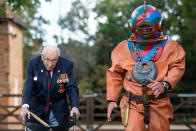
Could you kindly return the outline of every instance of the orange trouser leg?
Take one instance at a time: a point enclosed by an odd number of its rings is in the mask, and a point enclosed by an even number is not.
[[[145,131],[145,127],[143,114],[140,113],[135,110],[130,108],[129,113],[128,121],[128,125],[125,127],[125,131]],[[121,100],[120,104],[121,110],[121,116],[123,122],[124,116],[124,108],[125,98],[124,96]]]
[[[150,110],[150,117],[149,130],[147,131],[170,131],[170,124],[169,120],[166,115],[167,114],[163,115],[165,114],[160,114],[156,109],[155,111],[152,107]]]
[[[131,109],[129,111],[129,115],[128,124],[126,128],[125,126],[125,131],[146,131],[145,126],[144,120],[144,116],[143,113],[140,113],[135,110]],[[148,131],[170,131],[170,125],[168,120],[163,117],[162,117],[158,115],[153,111],[154,110],[150,111],[150,120],[148,128],[149,128]],[[122,113],[122,109],[121,112],[122,114],[124,111],[124,109]]]
[[[128,124],[126,128],[125,126],[125,131],[145,131],[145,126],[143,116],[141,113],[139,113],[132,109],[129,110],[129,115]]]
[[[172,114],[169,111],[173,109],[169,106],[163,106],[166,108],[159,108],[162,107],[160,103],[159,107],[158,105],[151,105],[150,108],[150,119],[148,127],[148,131],[170,131],[170,122]],[[140,108],[134,109],[130,108],[129,113],[128,124],[125,128],[125,131],[146,131],[145,127],[144,118],[144,112],[141,110],[136,110]],[[124,114],[124,108],[125,98],[123,97],[120,104],[121,110],[121,116],[123,122]],[[136,106],[144,106],[140,104]]]

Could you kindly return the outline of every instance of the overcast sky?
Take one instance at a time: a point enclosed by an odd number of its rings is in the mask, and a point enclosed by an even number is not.
[[[46,34],[43,34],[42,38],[43,37],[45,41],[43,44],[56,44],[55,39],[52,37],[55,35],[60,35],[61,31],[60,28],[57,23],[59,16],[65,16],[69,11],[71,7],[71,3],[75,0],[53,0],[50,2],[46,2],[45,0],[41,0],[41,7],[38,11],[45,19],[50,21],[50,24],[48,25],[43,25],[43,29],[47,30],[46,31]],[[82,38],[85,38],[85,35],[80,32],[79,32],[76,34],[74,34],[67,30],[63,30],[63,36],[65,40],[66,41],[70,37],[77,40],[82,40]],[[91,12],[90,15],[88,23],[89,23],[89,32],[90,34],[94,34],[96,30],[96,26],[97,24],[94,18],[96,15],[95,13]],[[90,1],[91,4],[88,3],[84,5],[86,5],[88,4],[88,8],[91,8],[95,6],[95,0],[82,0],[84,2],[88,2]],[[176,35],[171,38],[171,39],[175,40],[179,39],[179,36]],[[103,18],[100,18],[99,21],[103,21],[103,23],[107,20]],[[163,16],[166,17],[164,13],[163,12]]]
[[[71,7],[71,3],[75,0],[53,0],[50,2],[46,2],[45,0],[41,0],[41,7],[38,11],[45,19],[50,21],[50,24],[48,25],[43,25],[43,27],[46,31],[46,34],[43,34],[44,41],[45,39],[44,45],[47,44],[56,44],[55,40],[53,37],[53,35],[60,35],[60,28],[57,23],[58,19],[60,15],[63,16],[67,14]],[[88,31],[92,34],[94,34],[96,30],[96,23],[94,19],[95,15],[96,14],[91,13],[89,20],[89,29],[92,29]],[[84,34],[79,34],[79,37],[75,35],[67,30],[64,30],[63,35],[65,40],[66,40],[70,37],[77,39],[77,38],[80,39],[86,36],[82,35]],[[84,2],[86,1],[84,0],[83,0]]]

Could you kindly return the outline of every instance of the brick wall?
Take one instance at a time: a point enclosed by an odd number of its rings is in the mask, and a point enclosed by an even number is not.
[[[23,83],[23,36],[21,27],[14,23],[9,21],[5,22],[1,22],[0,25],[0,75],[0,94],[2,93],[9,94],[7,93],[14,94],[20,94],[22,93]],[[21,99],[17,98],[11,97],[9,99],[7,98],[0,98],[0,104],[3,105],[21,105]],[[23,128],[16,125],[1,125],[0,128],[16,129]],[[3,120],[5,121],[18,122],[17,118],[12,117],[8,117],[10,118]],[[11,32],[12,34],[16,34],[16,38],[11,35],[7,33]],[[5,111],[4,110],[0,108],[0,113],[5,113]],[[9,111],[13,111],[13,108],[10,108]],[[20,110],[15,113],[16,114],[20,113]]]
[[[13,23],[9,22],[8,25],[8,31],[11,27],[13,31],[13,34],[16,34],[16,38],[15,38],[10,35],[9,38],[9,74],[8,78],[9,84],[9,93],[14,94],[20,94],[22,93],[23,83],[23,44],[22,46],[23,40],[23,36],[21,28]],[[17,97],[12,97],[10,98],[9,99],[9,105],[13,105],[17,106],[21,105],[21,97],[20,99]],[[9,121],[15,122],[19,121],[14,117],[11,117],[10,116]],[[10,128],[15,129],[17,128],[12,125],[11,125],[7,128],[12,129]],[[20,113],[20,110],[17,112],[15,113]],[[18,126],[17,129],[19,128]]]
[[[8,36],[5,34],[3,33],[7,32],[7,30],[8,24],[6,23],[0,23],[0,31],[2,34],[0,36],[0,93],[9,93],[9,83],[8,79],[9,65],[8,67],[9,63],[9,53],[8,51],[9,47],[8,40]],[[0,104],[3,105],[8,105],[8,99],[6,98],[0,98]],[[6,111],[0,108],[0,112],[2,113],[6,113]],[[6,128],[6,125],[2,126],[0,128]],[[6,120],[3,121],[6,122]]]

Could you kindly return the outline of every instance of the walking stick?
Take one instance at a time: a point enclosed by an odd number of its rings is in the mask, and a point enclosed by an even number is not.
[[[39,122],[46,127],[49,127],[50,129],[50,125],[49,125],[37,116],[33,113],[31,112],[30,111],[30,115],[32,115],[32,117],[33,117]]]
[[[47,130],[52,131],[59,131],[66,130],[66,131],[72,126],[68,127],[66,127],[70,125],[60,125],[56,127],[52,127],[37,116],[33,113],[31,112],[30,111],[30,115],[34,118],[40,123],[46,127],[46,128],[50,128]],[[73,113],[73,120],[72,125],[74,125],[74,131],[76,131],[76,113]]]
[[[52,131],[52,129],[50,125],[49,125],[37,116],[33,113],[31,112],[30,111],[30,115],[43,125],[44,125],[44,126],[49,128],[49,131]]]
[[[73,131],[76,131],[76,113],[73,113],[73,119],[74,123],[73,127]]]

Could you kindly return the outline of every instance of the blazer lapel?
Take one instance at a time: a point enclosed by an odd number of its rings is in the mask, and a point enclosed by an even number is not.
[[[40,63],[38,71],[40,72],[40,73],[42,84],[45,90],[46,88],[47,90],[47,81],[46,74],[46,70],[42,61],[41,59],[40,62]]]
[[[53,70],[53,75],[52,75],[51,91],[53,90],[54,87],[55,87],[55,84],[56,84],[58,77],[60,75],[61,71],[60,69],[62,69],[60,68],[61,67],[60,60],[57,62],[57,64],[54,70]],[[59,58],[60,59],[60,58]]]

